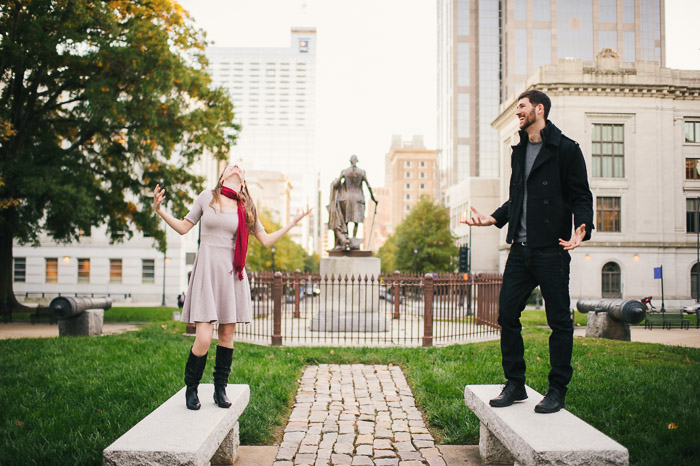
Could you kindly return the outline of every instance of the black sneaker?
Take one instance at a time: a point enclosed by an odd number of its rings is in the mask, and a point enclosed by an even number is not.
[[[495,407],[506,407],[512,405],[516,401],[522,401],[528,398],[526,391],[524,386],[519,386],[508,380],[499,396],[489,401],[490,406]]]
[[[542,401],[536,405],[534,410],[538,413],[552,413],[556,412],[565,407],[565,396],[562,392],[557,389],[550,387],[546,393]]]

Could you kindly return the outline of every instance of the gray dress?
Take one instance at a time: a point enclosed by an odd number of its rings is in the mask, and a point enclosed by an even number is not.
[[[185,218],[195,225],[201,220],[201,230],[200,243],[189,282],[181,320],[188,323],[201,322],[238,323],[249,323],[251,319],[251,299],[249,281],[244,269],[242,281],[233,270],[233,260],[238,223],[237,212],[222,212],[216,203],[213,210],[209,205],[213,197],[212,190],[206,190],[198,196],[191,210]],[[264,229],[258,219],[254,234]]]

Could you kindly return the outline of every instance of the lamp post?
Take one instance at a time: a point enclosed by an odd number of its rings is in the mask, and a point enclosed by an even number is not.
[[[164,247],[163,258],[163,276],[162,293],[162,297],[161,306],[165,306],[165,289],[166,267],[167,245],[167,226],[165,220],[164,223],[164,229],[166,233],[166,246]]]
[[[274,246],[273,245],[270,249],[271,253],[271,257],[272,269],[273,273],[275,270],[275,259],[276,247]]]
[[[418,274],[417,263],[418,248],[416,247],[413,248],[414,264],[414,273]]]
[[[695,234],[697,239],[696,246],[695,250],[697,255],[695,263],[695,302],[700,304],[700,196],[696,199],[695,210]],[[700,166],[696,167],[696,168],[700,174]]]
[[[162,297],[161,306],[165,307],[165,278],[166,272],[165,274],[166,266],[166,251],[164,251],[163,262],[163,280],[162,293]]]

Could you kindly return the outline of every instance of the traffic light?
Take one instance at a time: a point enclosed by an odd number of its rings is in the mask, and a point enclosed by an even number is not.
[[[469,273],[469,246],[460,246],[459,251],[458,269],[459,273]]]

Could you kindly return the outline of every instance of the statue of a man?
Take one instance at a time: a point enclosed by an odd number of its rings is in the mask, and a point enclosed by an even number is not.
[[[338,178],[332,183],[331,202],[331,209],[337,206],[338,213],[331,216],[330,228],[336,232],[336,248],[349,249],[348,243],[357,244],[356,238],[359,224],[364,222],[365,206],[365,198],[363,193],[362,184],[365,183],[372,200],[377,203],[367,179],[365,171],[357,167],[358,159],[356,155],[350,157],[351,166],[343,170]],[[348,238],[350,230],[349,226],[350,222],[354,224],[351,238]],[[340,217],[345,228],[339,228]],[[338,233],[339,229],[341,234],[340,245],[338,239]]]

